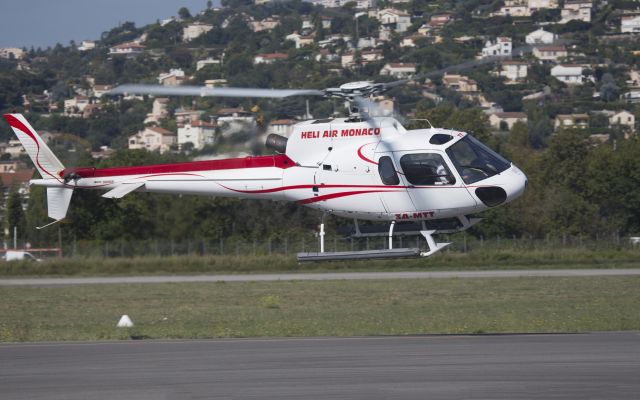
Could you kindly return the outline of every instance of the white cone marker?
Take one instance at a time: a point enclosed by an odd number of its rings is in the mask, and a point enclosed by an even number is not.
[[[122,316],[117,324],[117,327],[122,328],[126,328],[133,327],[134,325],[132,321],[128,315],[122,315]]]

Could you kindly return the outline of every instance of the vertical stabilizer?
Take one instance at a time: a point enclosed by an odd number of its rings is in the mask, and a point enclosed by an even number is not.
[[[48,216],[56,221],[54,223],[65,218],[73,192],[73,188],[68,186],[61,177],[61,173],[64,169],[63,165],[33,128],[22,114],[5,114],[4,117],[11,127],[31,159],[36,168],[44,180],[55,180],[60,187],[47,186],[47,194]]]
[[[4,117],[11,127],[33,162],[43,179],[55,179],[61,182],[62,178],[58,175],[64,169],[63,165],[33,128],[22,114],[5,114]]]

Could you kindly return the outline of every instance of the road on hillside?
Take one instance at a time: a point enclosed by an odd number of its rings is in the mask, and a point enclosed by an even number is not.
[[[0,279],[0,286],[43,286],[66,285],[106,284],[117,284],[166,283],[240,282],[279,281],[313,281],[336,280],[377,280],[400,279],[431,279],[454,278],[506,278],[529,277],[583,277],[606,276],[640,276],[640,269],[561,269],[559,270],[503,270],[469,271],[410,272],[375,272],[301,273],[271,274],[203,275],[157,276],[90,277],[70,278],[16,278]]]
[[[25,344],[0,345],[0,391],[2,400],[25,399],[94,399],[338,399],[637,399],[640,390],[640,332],[620,333],[517,335],[441,336],[402,337],[245,339],[194,341],[133,341],[125,342]]]

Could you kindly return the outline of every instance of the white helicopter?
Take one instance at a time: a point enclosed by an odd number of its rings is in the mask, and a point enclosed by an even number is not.
[[[388,83],[353,82],[325,90],[313,90],[181,87],[134,85],[118,86],[112,93],[239,97],[284,97],[296,95],[317,95],[345,99],[350,105],[350,115],[346,118],[315,119],[296,124],[289,138],[273,134],[268,136],[266,146],[276,151],[276,155],[129,167],[101,168],[65,168],[21,113],[4,115],[43,178],[31,180],[30,184],[47,187],[48,216],[54,220],[48,226],[65,218],[73,192],[76,188],[105,190],[104,198],[121,198],[135,191],[291,201],[324,211],[319,234],[319,252],[298,254],[299,261],[374,258],[427,257],[443,249],[448,243],[436,243],[432,235],[465,230],[481,219],[466,216],[508,203],[522,195],[527,183],[526,175],[516,166],[467,133],[438,128],[406,130],[396,118],[371,116],[365,110],[372,107],[366,97],[383,92],[407,80]],[[356,233],[360,233],[358,220],[383,221],[389,224],[387,249],[344,252],[324,252],[325,216],[330,214],[355,219]],[[426,252],[416,248],[393,249],[393,239],[396,222],[417,221],[429,247]],[[434,221],[457,219],[456,227],[432,229]]]

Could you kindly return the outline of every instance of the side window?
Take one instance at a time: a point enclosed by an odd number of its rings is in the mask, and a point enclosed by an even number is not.
[[[414,185],[451,185],[455,183],[455,179],[450,171],[441,155],[434,153],[419,153],[417,154],[408,154],[401,157],[400,162],[403,171],[407,180]]]
[[[379,159],[378,169],[382,182],[386,185],[396,185],[400,183],[399,178],[396,171],[391,158],[387,156],[384,156]]]

